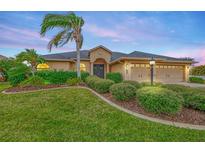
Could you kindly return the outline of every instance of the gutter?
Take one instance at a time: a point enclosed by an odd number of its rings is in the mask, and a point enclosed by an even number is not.
[[[137,58],[133,57],[121,57],[109,63],[112,64],[121,60],[145,60],[149,61],[151,59],[149,58],[139,58],[135,57]],[[168,62],[183,63],[187,63],[189,64],[198,63],[194,61],[188,61],[178,60],[180,61],[174,60],[170,60],[159,58],[155,58],[156,61],[163,61]]]

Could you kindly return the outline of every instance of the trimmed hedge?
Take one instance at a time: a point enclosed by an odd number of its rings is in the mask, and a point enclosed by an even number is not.
[[[76,78],[77,76],[76,72],[61,71],[55,71],[50,74],[50,78],[49,79],[50,83],[55,84],[62,84],[66,83],[67,80],[72,78]]]
[[[41,86],[45,85],[44,79],[38,76],[33,76],[29,78],[20,83],[20,86],[24,86],[22,87],[27,86]]]
[[[162,86],[165,87],[171,90],[176,92],[182,96],[183,96],[184,100],[183,106],[184,105],[185,107],[189,107],[200,110],[205,111],[205,90],[202,89],[192,88],[180,85],[169,84]]]
[[[184,101],[183,97],[179,95],[175,92],[167,89],[166,88],[156,87],[144,87],[138,90],[137,91],[137,100],[138,100],[140,105],[148,111],[159,114],[163,113],[164,114],[175,114],[179,112],[181,110],[183,101]]]
[[[147,86],[151,86],[151,82],[142,82],[139,84],[143,87]],[[163,84],[159,82],[155,82],[154,81],[153,86],[160,87],[163,85]]]
[[[137,90],[138,89],[142,87],[140,83],[136,81],[128,80],[124,80],[123,83],[127,83],[134,86]]]
[[[69,79],[77,78],[77,72],[73,71],[61,71],[51,70],[47,70],[45,71],[38,71],[37,70],[36,75],[41,77],[45,80],[51,83],[52,84],[62,84],[67,83],[65,82]],[[81,72],[81,77],[82,81],[85,81],[85,77],[86,79],[89,75],[89,73],[88,72]]]
[[[67,80],[67,84],[70,86],[74,86],[79,85],[79,84],[81,81],[81,79],[79,78],[72,78]]]
[[[114,81],[107,79],[102,79],[95,76],[90,76],[86,78],[86,84],[91,88],[95,90],[100,93],[105,93],[109,92],[109,88],[112,87],[110,86],[114,84]]]
[[[96,76],[90,76],[86,78],[85,81],[86,83],[90,88],[95,89],[95,83],[99,78]]]
[[[117,83],[119,84],[115,84],[110,87],[110,91],[112,95],[113,95],[116,100],[125,101],[127,101],[133,99],[136,95],[136,90],[135,86],[132,85],[128,83]]]
[[[199,77],[189,77],[189,81],[192,83],[200,83],[204,84],[205,83],[204,79],[203,79]]]
[[[81,79],[84,83],[85,81],[85,80],[89,75],[89,73],[87,72],[81,72]]]
[[[29,67],[23,64],[18,64],[17,66],[10,69],[9,68],[8,74],[9,78],[8,79],[9,81],[12,86],[16,86],[21,82],[27,78],[31,72]]]
[[[119,83],[123,81],[123,78],[121,73],[117,72],[111,72],[106,74],[106,79],[109,79],[115,82],[115,83]]]

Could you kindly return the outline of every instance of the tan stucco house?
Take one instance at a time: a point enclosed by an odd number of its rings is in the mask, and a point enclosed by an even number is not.
[[[192,61],[194,60],[185,58],[186,59],[170,57],[148,53],[138,51],[134,51],[128,54],[112,51],[105,47],[101,45],[96,47],[89,50],[81,50],[81,70],[89,72],[92,75],[96,75],[100,77],[104,78],[107,72],[120,72],[125,80],[135,80],[141,82],[145,82],[150,81],[150,59],[155,59],[154,72],[154,82],[164,82],[168,83],[188,81],[189,69],[190,65],[194,62]],[[72,52],[68,52],[53,54],[43,55],[50,69],[63,70],[76,70],[76,51]]]

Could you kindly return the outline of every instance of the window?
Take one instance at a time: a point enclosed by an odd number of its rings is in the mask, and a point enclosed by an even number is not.
[[[45,70],[49,69],[49,65],[45,63],[41,63],[43,64],[38,64],[37,66],[37,70]]]
[[[148,64],[146,64],[146,68],[149,68],[151,66]]]
[[[141,65],[137,64],[136,63],[136,67],[139,67]]]
[[[80,71],[86,71],[86,65],[82,63],[80,63]]]
[[[145,64],[141,64],[141,67],[145,67]]]

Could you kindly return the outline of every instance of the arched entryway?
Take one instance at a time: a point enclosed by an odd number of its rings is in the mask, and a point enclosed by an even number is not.
[[[107,72],[109,72],[109,65],[103,58],[99,58],[97,59],[91,64],[93,68],[90,68],[94,71],[93,72],[92,71],[93,75],[95,75],[101,78],[105,78]]]

